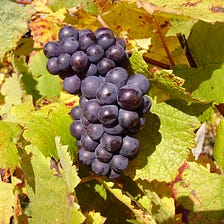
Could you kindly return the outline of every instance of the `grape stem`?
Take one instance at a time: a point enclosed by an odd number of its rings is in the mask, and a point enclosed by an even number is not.
[[[166,64],[153,59],[143,55],[143,57],[144,61],[152,65],[159,67],[163,69],[169,69],[172,67],[168,64]]]
[[[161,29],[161,28],[156,18],[154,17],[156,16],[152,16],[155,24],[157,28],[160,38],[162,42],[162,44],[166,52],[169,62],[171,66],[171,67],[175,66],[175,64],[173,60],[170,52],[166,43],[166,41]]]

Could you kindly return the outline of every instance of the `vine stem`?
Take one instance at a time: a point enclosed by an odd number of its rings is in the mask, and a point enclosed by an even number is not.
[[[153,18],[153,19],[157,28],[160,38],[162,42],[162,44],[166,52],[169,62],[171,66],[171,67],[175,66],[175,64],[173,60],[170,52],[166,43],[166,41],[161,29],[161,28],[156,18],[155,17],[154,15]]]
[[[103,27],[109,28],[109,27],[106,22],[105,22],[100,14],[97,15],[97,20],[100,22]]]

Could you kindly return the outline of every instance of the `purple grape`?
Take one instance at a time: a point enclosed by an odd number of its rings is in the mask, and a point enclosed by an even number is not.
[[[90,136],[88,136],[86,132],[85,133],[81,135],[81,142],[84,148],[89,151],[95,151],[95,149],[98,145],[99,143],[91,139]]]
[[[119,150],[120,155],[124,156],[128,158],[130,160],[134,159],[136,157],[140,150],[139,140],[135,138],[129,136],[125,136],[123,139],[123,141],[120,151]]]
[[[150,85],[149,80],[146,78],[147,77],[141,74],[135,74],[130,76],[127,82],[127,86],[128,85],[135,87],[136,87],[142,91],[143,95],[147,93],[149,91]]]
[[[86,51],[87,48],[96,43],[96,38],[93,32],[89,32],[87,33],[83,33],[79,38],[80,49],[83,51]]]
[[[117,121],[118,115],[118,107],[115,105],[103,105],[98,111],[98,118],[101,123],[105,126],[111,125],[115,123]]]
[[[96,174],[102,176],[107,176],[110,170],[109,164],[108,163],[104,163],[100,161],[97,159],[96,159],[92,162],[91,167],[92,171]]]
[[[69,71],[71,70],[70,63],[70,58],[71,58],[70,54],[64,53],[63,53],[58,56],[57,61],[58,67],[60,71]]]
[[[58,51],[59,54],[64,53],[72,54],[77,51],[79,50],[79,43],[77,39],[73,37],[67,37],[69,38],[65,38],[59,42]]]
[[[72,135],[74,137],[78,139],[80,139],[81,136],[85,133],[85,129],[81,123],[80,121],[75,121],[71,123],[70,128],[70,132]]]
[[[116,40],[115,44],[120,46],[124,49],[126,49],[126,41],[125,43],[124,39],[117,37],[116,36]]]
[[[78,94],[80,92],[81,88],[81,81],[79,77],[80,76],[74,75],[69,77],[65,77],[64,81],[63,79],[63,89],[69,93],[74,94]]]
[[[107,49],[105,53],[106,57],[110,59],[116,63],[118,63],[124,59],[124,57],[126,57],[125,51],[124,48],[119,45],[113,45],[111,46]]]
[[[84,96],[82,94],[81,97],[79,99],[79,104],[82,110],[85,106],[86,102],[90,101]]]
[[[72,54],[70,62],[71,65],[73,70],[78,73],[81,73],[87,70],[89,66],[89,62],[88,57],[83,51],[76,51],[76,52]]]
[[[79,161],[81,161],[84,165],[88,166],[92,164],[91,163],[95,160],[95,153],[93,152],[88,151],[84,149],[79,149],[78,154]]]
[[[83,114],[87,119],[89,122],[93,123],[97,123],[99,121],[98,118],[98,111],[101,106],[100,105],[95,99],[93,99],[89,100],[89,101],[85,103],[85,105],[83,109]]]
[[[89,66],[88,70],[84,72],[84,76],[88,77],[89,76],[98,76],[98,70],[97,65],[96,65],[92,63],[89,65]]]
[[[58,42],[52,41],[47,42],[44,46],[43,51],[46,57],[48,58],[57,57],[58,55]]]
[[[61,40],[68,37],[75,37],[73,38],[78,39],[78,30],[72,26],[68,25],[60,29],[59,34],[58,33],[59,40]]]
[[[105,50],[116,42],[116,40],[113,34],[108,33],[104,33],[100,35],[97,39],[97,44],[100,45],[104,50],[105,48]]]
[[[105,77],[105,81],[108,82],[113,83],[115,85],[119,88],[120,88],[126,84],[129,76],[128,77],[128,73],[124,68],[120,67],[116,67],[108,71]]]
[[[109,152],[106,150],[104,148],[100,143],[96,148],[95,151],[96,158],[100,161],[106,163],[107,161],[108,163],[111,158],[112,158],[113,154],[114,153]]]
[[[140,107],[141,104],[143,99],[143,95],[141,90],[140,90],[136,87],[126,85],[122,87],[121,87],[118,93],[117,100],[118,103],[120,107],[121,107],[124,109],[131,110],[135,110]]]
[[[134,127],[138,124],[139,120],[139,114],[137,112],[133,111],[126,110],[122,109],[119,110],[118,120],[119,124],[123,127],[127,129],[133,128]]]
[[[75,106],[71,109],[70,114],[71,118],[74,120],[79,120],[81,116],[82,111],[80,106]]]
[[[128,158],[127,158],[123,156],[118,154],[119,155],[114,155],[110,161],[110,168],[114,170],[115,172],[120,173],[125,170],[128,166],[128,162],[129,162]]]
[[[96,93],[96,97],[100,103],[100,104],[104,105],[102,104],[112,104],[116,103],[117,99],[118,89],[114,84],[110,83],[105,83],[103,84],[98,88]]]
[[[108,151],[111,152],[115,152],[120,149],[120,148],[122,144],[122,137],[117,135],[111,135],[106,133],[105,132],[100,140],[100,144]]]
[[[88,56],[88,58],[91,63],[95,63],[95,64],[97,63],[103,58],[104,54],[104,49],[100,46],[96,44],[95,44],[91,45],[91,46],[87,48],[86,53]]]
[[[53,58],[49,58],[47,62],[46,67],[49,73],[53,74],[51,75],[56,75],[60,73],[60,71],[58,67],[57,61],[57,57],[51,57]]]
[[[130,128],[129,127],[128,132],[135,134],[136,134],[142,130],[144,126],[146,119],[145,117],[140,117],[138,123],[132,128]]]
[[[104,58],[98,62],[97,65],[98,70],[100,75],[105,76],[106,73],[111,69],[115,67],[115,63],[111,60],[107,58]]]
[[[94,124],[90,123],[87,128],[87,131],[88,137],[89,135],[91,139],[95,141],[100,139],[102,136],[104,132],[104,129],[102,124]]]
[[[96,98],[96,93],[98,89],[102,83],[102,82],[101,78],[100,78],[96,76],[90,76],[86,77],[82,82],[81,85],[81,89],[82,95],[83,95],[88,99],[92,99]]]

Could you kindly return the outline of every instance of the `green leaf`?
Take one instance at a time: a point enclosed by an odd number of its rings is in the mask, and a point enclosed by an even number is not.
[[[218,126],[215,142],[213,154],[213,156],[219,167],[224,171],[224,141],[223,142],[224,136],[224,120],[221,120]]]
[[[2,59],[6,52],[14,48],[21,37],[27,32],[28,28],[28,22],[30,19],[33,12],[32,8],[28,6],[24,7],[19,6],[19,5],[8,0],[2,0],[1,2],[0,19],[0,31],[1,29],[0,38],[0,60]]]
[[[27,188],[27,192],[31,202],[30,203],[28,209],[32,217],[30,220],[30,223],[38,224],[39,223],[51,224],[52,223],[75,223],[80,224],[84,222],[84,217],[81,212],[78,205],[73,201],[71,196],[69,196],[68,187],[66,181],[62,178],[56,175],[55,175],[54,171],[50,169],[50,158],[45,158],[41,152],[35,147],[30,145],[26,147],[27,154],[30,158],[30,164],[32,167],[34,176],[33,177],[33,185],[36,187],[32,188],[28,183]],[[21,157],[21,164],[23,164],[23,170],[25,174],[25,179],[28,175],[27,171],[31,170],[29,166],[26,167],[25,161]]]
[[[47,58],[44,56],[43,51],[38,51],[40,52],[36,52],[30,57],[29,66],[30,70],[33,76],[37,83],[36,88],[39,92],[39,94],[45,97],[50,98],[57,96],[59,96],[59,95],[62,90],[60,77],[49,74],[47,70],[46,69]]]
[[[0,204],[1,208],[0,217],[0,223],[2,224],[6,223],[10,223],[10,219],[14,214],[13,208],[15,205],[15,197],[13,193],[13,188],[12,183],[7,183],[0,181]]]
[[[224,57],[221,55],[224,50],[223,40],[224,36],[224,28],[222,23],[209,24],[201,21],[194,25],[191,31],[191,34],[188,39],[188,44],[191,52],[196,63],[199,68],[191,68],[184,66],[176,66],[173,73],[185,80],[183,87],[188,91],[193,93],[193,97],[199,98],[203,100],[209,101],[213,101],[216,103],[220,103],[224,102],[223,91],[224,82],[223,78],[224,66]]]
[[[18,162],[18,153],[17,148],[15,142],[16,137],[18,136],[21,130],[17,124],[4,122],[5,121],[0,121],[0,164],[0,168],[4,168],[8,169],[8,168],[13,172]]]
[[[143,7],[146,10],[151,14],[154,13],[154,14],[167,15],[175,17],[181,17],[181,15],[195,19],[199,20],[203,20],[209,22],[214,22],[218,21],[222,22],[224,21],[223,17],[224,5],[222,1],[212,0],[196,1],[192,2],[183,0],[173,0],[169,2],[167,2],[163,0],[138,0],[137,2],[139,7]]]
[[[58,159],[58,155],[55,143],[55,137],[58,136],[61,138],[61,143],[67,145],[68,145],[72,160],[74,158],[75,150],[75,139],[71,135],[69,129],[70,124],[72,120],[69,115],[69,109],[61,104],[56,103],[52,103],[43,107],[39,110],[35,110],[31,105],[27,104],[23,104],[16,106],[12,108],[12,112],[17,122],[21,124],[24,128],[24,132],[23,134],[24,138],[28,141],[34,146],[35,146],[46,156],[52,156],[56,159]]]
[[[185,217],[188,221],[188,222],[193,224],[200,223],[206,224],[215,223],[219,223],[224,214],[224,181],[223,176],[219,175],[215,173],[211,173],[204,167],[194,162],[189,162],[187,168],[183,170],[180,177],[181,179],[175,183],[173,188],[174,194],[177,200],[177,206],[184,208],[185,214],[189,214]]]
[[[62,175],[66,177],[65,178],[68,188],[68,192],[71,193],[75,192],[74,191],[74,188],[79,184],[80,180],[77,173],[76,167],[72,165],[73,163],[70,156],[68,152],[68,146],[66,145],[61,145],[59,137],[55,137],[55,142],[59,159],[62,167],[63,168],[63,172]]]
[[[195,145],[194,141],[195,137],[194,131],[200,126],[200,123],[196,117],[188,115],[164,103],[157,104],[153,103],[151,110],[146,116],[147,121],[145,127],[138,136],[139,140],[140,140],[141,150],[138,156],[130,163],[126,173],[136,180],[137,178],[169,182],[175,179],[179,168],[187,158],[190,151]]]

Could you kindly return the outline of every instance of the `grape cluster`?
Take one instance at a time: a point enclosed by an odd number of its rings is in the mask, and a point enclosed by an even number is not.
[[[100,28],[93,32],[88,29],[80,30],[68,25],[60,29],[58,36],[60,41],[51,41],[45,44],[44,49],[44,54],[48,59],[46,67],[49,72],[54,75],[59,75],[63,80],[63,86],[64,90],[72,94],[77,94],[80,96],[79,105],[72,108],[70,113],[73,120],[70,126],[71,135],[76,138],[79,160],[85,165],[91,168],[94,173],[101,176],[107,176],[112,179],[117,178],[127,168],[129,161],[135,158],[140,150],[139,140],[135,136],[142,128],[145,122],[144,114],[150,109],[151,105],[150,99],[146,94],[150,88],[150,84],[147,78],[141,74],[137,74],[129,75],[126,69],[128,62],[128,57],[125,51],[126,43],[120,38],[115,37],[112,31],[107,28]]]

